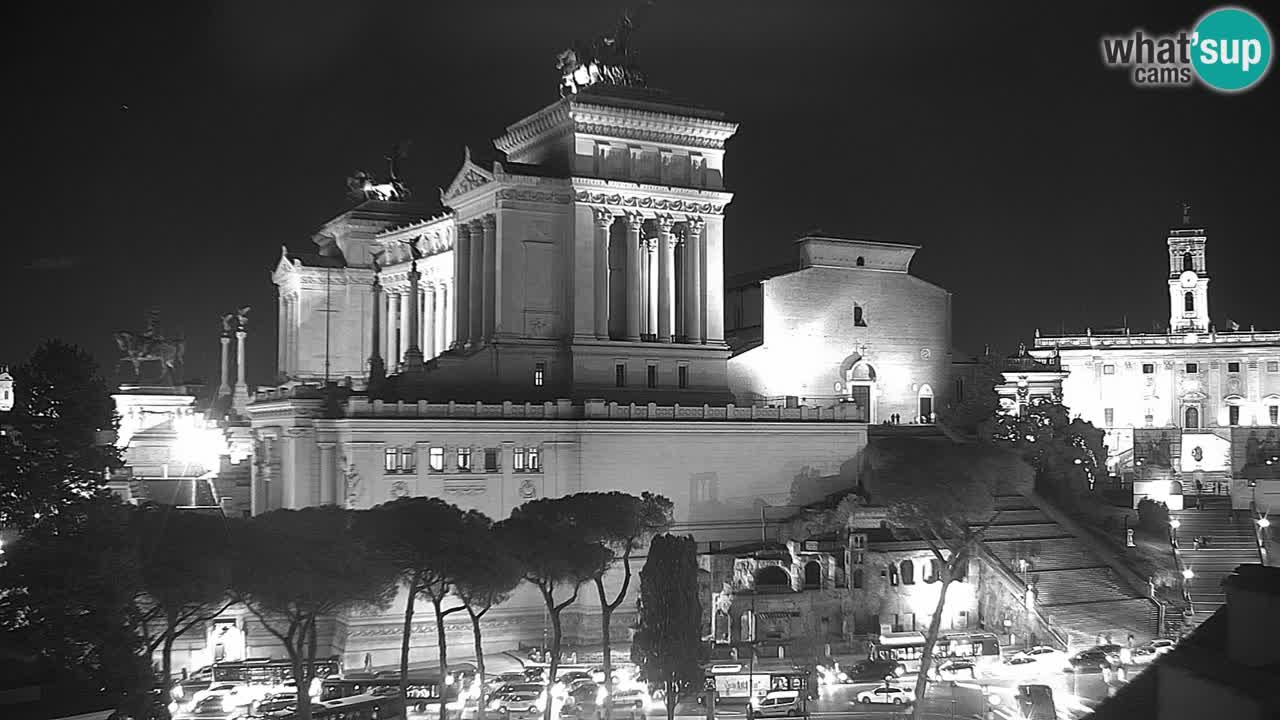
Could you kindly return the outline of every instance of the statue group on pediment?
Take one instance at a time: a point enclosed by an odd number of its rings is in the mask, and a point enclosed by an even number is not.
[[[654,3],[650,0],[635,11],[625,11],[612,35],[599,36],[590,42],[575,42],[572,47],[561,52],[557,57],[557,67],[561,74],[561,96],[575,94],[584,88],[597,84],[637,87],[644,87],[646,83],[645,77],[634,65],[634,57],[631,46],[631,36],[635,31],[640,14]]]
[[[147,329],[141,332],[123,330],[112,333],[121,355],[120,361],[131,366],[134,374],[132,382],[170,386],[179,384],[178,372],[183,362],[185,351],[185,340],[166,338],[158,328],[157,315],[154,311],[148,314]],[[156,372],[152,375],[144,374],[144,366],[149,363]]]

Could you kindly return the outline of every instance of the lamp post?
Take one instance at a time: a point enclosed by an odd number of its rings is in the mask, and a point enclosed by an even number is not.
[[[1178,534],[1177,532],[1181,524],[1179,519],[1175,517],[1176,518],[1171,519],[1169,524],[1171,531],[1171,541],[1174,547],[1178,548]]]

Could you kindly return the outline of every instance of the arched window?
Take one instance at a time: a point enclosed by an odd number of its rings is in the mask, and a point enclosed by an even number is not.
[[[854,323],[856,327],[866,327],[866,322],[863,308],[859,305],[854,305]]]
[[[1184,429],[1199,429],[1199,407],[1191,406],[1186,408],[1185,413],[1185,418]]]
[[[864,573],[862,568],[858,568],[853,571],[853,587],[856,589],[860,589],[864,587]]]
[[[860,256],[856,258],[856,266],[861,267],[865,266],[865,261],[864,257]]]
[[[1184,310],[1187,312],[1195,312],[1195,302],[1194,295],[1191,291],[1184,293]]]
[[[759,569],[756,574],[755,579],[757,587],[786,587],[790,585],[790,579],[786,571],[777,566],[768,566]]]
[[[915,584],[915,574],[914,563],[910,560],[905,560],[901,562],[901,575],[903,584],[910,585]]]
[[[892,563],[888,565],[888,571],[889,581],[891,586],[897,586],[899,582],[898,566]]]
[[[815,560],[807,563],[804,569],[804,586],[809,589],[816,589],[821,587],[822,573],[820,563]]]
[[[937,582],[940,578],[940,567],[939,562],[935,559],[930,559],[924,580],[927,583]]]
[[[1185,252],[1183,256],[1183,271],[1189,271],[1194,270],[1194,257],[1192,252]]]

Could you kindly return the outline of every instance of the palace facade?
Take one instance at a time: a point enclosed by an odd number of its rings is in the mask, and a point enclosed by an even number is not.
[[[1255,507],[1259,513],[1280,505],[1280,331],[1244,330],[1234,323],[1219,328],[1210,321],[1209,293],[1208,234],[1185,219],[1183,226],[1172,229],[1167,236],[1168,333],[1092,332],[1082,335],[1036,335],[1032,354],[1063,374],[1039,372],[1035,377],[1060,382],[1063,399],[1073,412],[1106,431],[1113,472],[1134,477],[1134,503],[1147,496],[1168,502],[1172,509],[1180,509],[1183,491],[1230,492],[1236,509]]]

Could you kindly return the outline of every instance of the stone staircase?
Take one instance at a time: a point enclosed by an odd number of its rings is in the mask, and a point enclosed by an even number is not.
[[[1231,510],[1231,498],[1201,496],[1198,508],[1171,513],[1181,523],[1176,532],[1183,567],[1192,569],[1193,576],[1186,586],[1194,609],[1191,626],[1197,626],[1226,602],[1221,580],[1241,564],[1255,564],[1261,562],[1254,525],[1247,512],[1235,514]],[[1210,538],[1207,548],[1195,549],[1194,539],[1198,536]]]
[[[989,551],[1036,590],[1037,607],[1047,620],[1077,646],[1096,645],[1099,635],[1111,635],[1114,641],[1122,641],[1131,633],[1139,642],[1157,636],[1158,610],[1154,603],[1137,592],[1107,564],[1065,528],[1054,521],[1022,495],[996,497],[996,507],[1001,510],[1000,516],[988,531],[984,543]]]

